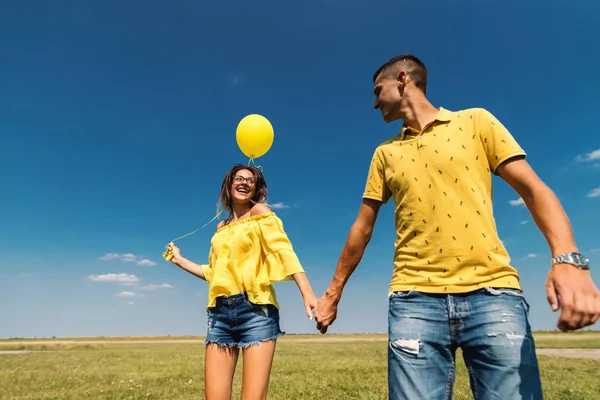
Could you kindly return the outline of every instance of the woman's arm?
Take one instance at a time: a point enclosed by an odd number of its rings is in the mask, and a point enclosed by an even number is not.
[[[292,276],[296,283],[302,295],[305,299],[315,295],[314,294],[310,284],[306,275],[304,272],[299,272],[301,273],[296,273],[292,275]]]
[[[173,244],[171,242],[168,247],[171,251],[173,255],[171,262],[179,267],[184,270],[200,278],[201,279],[206,280],[204,272],[201,265],[193,262],[181,256],[180,250]]]
[[[305,311],[309,319],[313,319],[312,311],[316,306],[318,300],[314,293],[306,275],[303,271],[292,275],[303,297],[304,301]]]
[[[193,262],[184,258],[178,260],[178,262],[171,261],[175,264],[182,269],[200,278],[201,279],[206,280],[204,273],[202,269],[202,265]]]
[[[291,275],[296,283],[303,297],[305,309],[307,316],[311,319],[313,318],[312,309],[316,306],[318,298],[315,296],[305,272],[298,272]],[[262,203],[259,203],[254,205],[251,211],[251,216],[265,214],[271,212],[271,210],[267,205]]]

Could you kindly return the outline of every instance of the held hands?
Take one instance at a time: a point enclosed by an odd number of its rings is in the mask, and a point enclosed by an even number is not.
[[[571,264],[558,264],[553,266],[548,274],[546,282],[547,299],[550,304],[553,311],[561,310],[558,324],[558,328],[562,331],[576,330],[596,323],[600,316],[600,293],[596,287],[590,275],[589,271],[579,269]]]
[[[329,326],[333,324],[337,316],[337,305],[339,301],[332,296],[328,295],[327,292],[319,299],[317,304],[313,311],[314,313],[315,319],[317,322],[317,328],[322,334],[326,333]]]
[[[304,303],[305,311],[309,319],[312,320],[313,318],[313,310],[317,305],[318,299],[315,295],[311,293],[311,294],[304,297]]]

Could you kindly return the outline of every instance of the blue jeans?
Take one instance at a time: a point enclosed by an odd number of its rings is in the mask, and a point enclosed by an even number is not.
[[[451,399],[454,385],[456,349],[460,347],[469,373],[474,400],[515,400],[519,399],[536,400],[543,398],[539,371],[534,342],[528,320],[529,307],[520,290],[487,288],[470,293],[445,295],[416,292],[398,292],[390,294],[389,301],[388,385],[389,399],[400,400]]]
[[[266,341],[275,339],[284,334],[280,329],[279,320],[279,311],[273,304],[261,305],[251,303],[244,292],[229,296],[224,296],[217,298],[216,306],[209,309],[208,314],[206,344],[214,343],[221,346],[238,347],[246,347]]]

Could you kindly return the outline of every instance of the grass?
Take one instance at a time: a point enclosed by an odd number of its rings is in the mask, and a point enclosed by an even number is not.
[[[44,345],[50,351],[16,355],[0,355],[0,399],[194,399],[203,398],[203,379],[204,345],[194,340],[187,343],[171,343],[159,341],[147,343],[140,339],[129,343],[97,343],[48,341],[44,344],[18,345],[32,350]],[[367,335],[363,336],[335,335],[326,339],[313,336],[288,336],[280,340],[274,363],[268,399],[387,399],[386,363],[387,345],[384,335]],[[541,373],[546,399],[600,399],[600,382],[597,378],[600,367],[600,360],[571,359],[540,356]],[[600,332],[570,334],[536,333],[538,347],[555,348],[600,348]],[[471,399],[467,373],[460,356],[457,362],[457,376],[454,399]],[[239,398],[242,366],[240,361],[234,385],[234,398]],[[10,341],[2,341],[0,351],[13,347]]]
[[[586,331],[582,332],[563,333],[557,332],[536,332],[534,336],[537,348],[568,348],[591,349],[600,349],[600,331]]]
[[[107,341],[119,341],[121,340],[134,341],[161,340],[167,340],[180,339],[184,340],[201,339],[201,336],[172,336],[112,336],[108,337],[104,336],[88,337],[59,338],[55,337],[49,338],[27,338],[13,337],[6,339],[0,339],[0,343],[6,342],[23,341],[87,341],[92,341],[96,340]]]

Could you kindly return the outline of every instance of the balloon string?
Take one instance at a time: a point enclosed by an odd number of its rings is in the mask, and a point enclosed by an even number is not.
[[[184,238],[193,234],[204,228],[211,223],[216,219],[222,214],[222,210],[221,210],[208,222],[201,227],[191,232],[172,240],[170,243],[172,243],[177,240]]]
[[[253,157],[249,158],[248,166],[253,166],[260,170],[262,173],[263,169],[262,166],[258,165],[255,164],[254,159],[255,158],[251,158]]]
[[[216,219],[222,214],[222,210],[220,210],[212,219],[201,227],[185,235],[184,235],[172,240],[169,244],[170,244],[177,240],[184,238],[193,234],[197,232],[205,227]],[[166,245],[165,248],[166,250],[162,255],[165,260],[169,261],[173,258],[173,254],[171,250],[167,248],[170,245]]]
[[[262,173],[263,169],[262,166],[258,165],[255,164],[254,159],[255,158],[250,157],[249,159],[248,166],[252,165],[253,166],[260,170]],[[261,203],[264,204],[270,207],[271,207],[268,203],[264,202]],[[257,204],[257,202],[250,200],[253,204]]]
[[[212,219],[201,227],[195,230],[177,238],[172,240],[170,243],[172,243],[178,240],[182,239],[195,233],[206,227],[208,225],[221,216],[223,211],[221,208],[217,213]],[[164,246],[167,250],[163,253],[163,257],[168,261],[173,257],[172,251],[168,250],[168,245]],[[262,172],[263,170],[262,166],[255,164],[253,157],[249,158],[248,166],[252,165],[258,169]],[[272,207],[268,203],[264,202],[267,206]],[[251,200],[252,203],[256,204],[257,203]]]

